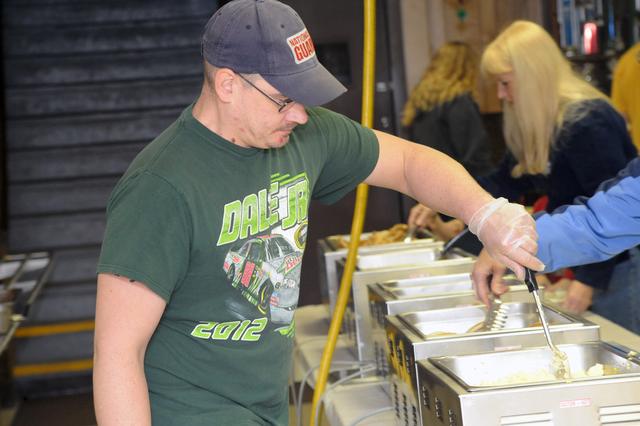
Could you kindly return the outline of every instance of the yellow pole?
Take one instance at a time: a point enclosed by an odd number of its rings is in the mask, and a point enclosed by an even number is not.
[[[368,185],[360,184],[357,188],[355,205],[346,263],[342,277],[334,314],[330,325],[327,343],[324,349],[314,391],[310,421],[311,426],[315,426],[315,414],[325,389],[334,352],[343,319],[345,309],[351,292],[352,276],[355,269],[359,243],[365,218],[368,193]],[[361,118],[362,125],[369,128],[373,126],[375,71],[375,27],[376,21],[375,0],[364,0],[364,46],[362,111]]]

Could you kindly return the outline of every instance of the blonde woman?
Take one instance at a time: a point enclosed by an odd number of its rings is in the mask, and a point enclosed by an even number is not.
[[[413,90],[404,108],[402,124],[407,128],[410,140],[423,144],[441,151],[460,162],[472,176],[476,177],[488,172],[492,169],[490,148],[478,107],[472,96],[476,83],[477,61],[470,47],[463,42],[448,42],[437,51],[420,81]]]
[[[624,118],[611,106],[608,98],[573,72],[570,65],[554,41],[544,29],[533,22],[517,21],[508,26],[486,49],[481,60],[482,73],[496,81],[498,97],[503,101],[503,131],[509,152],[496,172],[480,180],[481,185],[495,196],[504,196],[515,201],[527,193],[537,192],[548,196],[547,213],[572,201],[579,196],[592,196],[601,182],[615,176],[637,153],[626,130]],[[637,257],[625,252],[606,262],[574,268],[575,279],[570,284],[564,307],[578,313],[592,305],[592,310],[622,325],[639,332],[638,312],[634,312],[640,301],[640,266]],[[488,286],[492,267],[488,258],[483,255],[476,266],[475,286]],[[497,285],[500,274],[495,274],[493,284]]]

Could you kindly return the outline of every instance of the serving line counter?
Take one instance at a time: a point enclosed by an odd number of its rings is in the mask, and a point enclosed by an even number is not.
[[[582,316],[570,315],[558,307],[567,294],[561,289],[540,287],[543,304],[541,314],[526,286],[511,276],[507,281],[511,290],[502,297],[496,312],[490,312],[476,298],[469,275],[476,257],[449,244],[426,242],[420,246],[414,243],[394,243],[358,252],[349,301],[346,308],[328,387],[323,396],[327,417],[332,425],[371,424],[449,426],[532,425],[563,426],[567,425],[602,426],[614,423],[618,426],[640,425],[640,337],[592,313]],[[320,363],[325,337],[316,330],[316,337],[305,339],[304,330],[298,330],[296,361],[304,370],[302,382],[315,383],[315,367]],[[547,344],[549,339],[566,349],[569,365],[563,364],[563,371],[570,371],[570,376],[561,376]],[[345,261],[336,252],[324,252],[325,260],[333,266],[334,282],[339,281]],[[332,302],[329,307],[316,309],[328,330]],[[624,398],[612,389],[624,388]],[[526,396],[536,394],[532,401]]]
[[[359,420],[358,425],[395,425],[395,414],[392,410],[393,403],[390,396],[389,382],[378,377],[369,377],[330,389],[325,399],[325,418],[331,426],[348,426]],[[327,305],[314,305],[300,308],[296,313],[297,332],[295,339],[294,367],[298,378],[305,372],[299,371],[318,364],[323,351],[330,320]],[[632,349],[640,349],[640,336],[633,333],[592,312],[587,312],[582,316],[585,320],[600,326],[600,340],[604,342],[614,342]],[[339,345],[343,350],[338,350],[334,356],[334,361],[344,362],[349,361],[357,362],[354,355],[346,349],[344,341]]]

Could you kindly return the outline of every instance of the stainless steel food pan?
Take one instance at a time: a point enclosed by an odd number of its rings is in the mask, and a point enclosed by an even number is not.
[[[472,289],[472,282],[469,274],[456,274],[440,277],[431,277],[392,281],[385,283],[375,284],[395,299],[422,297],[440,293],[458,293],[468,291]]]
[[[456,335],[467,334],[471,327],[484,320],[486,309],[483,305],[462,307],[407,313],[400,315],[400,319],[423,339],[438,338],[445,334],[451,333]],[[504,332],[528,328],[542,328],[539,324],[539,317],[535,303],[531,302],[512,302],[501,305],[506,309],[507,315],[504,329],[497,332]],[[571,317],[547,306],[543,305],[547,320],[551,328],[562,326],[580,327],[580,322],[574,321],[575,317]],[[482,333],[489,333],[488,330]]]
[[[340,280],[337,263],[347,257],[347,249],[339,247],[336,242],[341,236],[333,236],[318,240],[318,250],[320,269],[320,278],[321,290],[324,300],[328,300],[330,313],[332,315],[337,295]],[[430,247],[437,248],[442,248],[443,243],[430,238],[413,240],[407,244],[403,242],[369,246],[364,246],[359,248],[359,254],[388,252],[407,249],[407,247],[426,248]],[[348,235],[342,237],[348,239]]]
[[[411,311],[418,311],[476,305],[480,306],[481,302],[477,299],[469,273],[391,280],[386,282],[369,284],[368,289],[370,309],[377,319],[381,326],[384,326],[384,315],[394,315]],[[523,294],[513,294],[528,288],[514,276],[508,276],[503,280],[510,290],[501,297],[504,302],[530,302],[534,299],[529,293]],[[540,285],[540,293],[544,303],[556,307],[554,304],[549,304],[544,287]]]
[[[423,277],[397,280],[393,280],[381,283],[377,283],[372,285],[381,289],[380,293],[386,295],[385,299],[390,300],[398,300],[432,296],[442,294],[461,294],[473,291],[472,281],[469,273],[461,273],[442,276]],[[503,280],[510,290],[517,288],[522,288],[522,282],[513,277]]]
[[[436,282],[428,285],[418,286],[399,287],[398,283],[408,280],[400,280],[379,284],[368,285],[370,313],[372,318],[371,329],[371,338],[374,356],[379,374],[385,376],[388,372],[388,366],[386,350],[387,338],[385,331],[385,316],[415,311],[422,311],[471,306],[482,306],[471,287],[471,282],[452,281],[444,284],[444,289],[441,284]],[[512,279],[509,291],[502,296],[502,301],[506,303],[515,302],[531,302],[532,298],[525,285],[518,280]],[[450,292],[442,292],[447,289]]]
[[[559,345],[561,349],[568,353],[573,368],[587,368],[594,363],[603,363],[609,367],[607,376],[561,381],[522,383],[512,386],[481,386],[483,380],[487,378],[491,380],[509,373],[541,367],[548,362],[543,353],[550,351],[545,347],[500,353],[458,356],[419,361],[417,369],[422,423],[426,425],[454,424],[458,426],[532,425],[567,426],[630,426],[640,424],[640,360],[627,348],[600,342],[571,345]]]
[[[434,237],[428,230],[420,230],[416,232],[415,238],[408,242],[401,241],[392,243],[373,245],[363,245],[359,247],[359,251],[365,251],[374,248],[380,247],[401,246],[405,246],[408,244],[417,245],[423,243],[436,241]],[[327,250],[332,251],[346,250],[342,243],[349,243],[350,239],[350,234],[345,234],[343,235],[335,235],[329,236],[323,239],[326,245]],[[363,232],[361,235],[361,240],[369,238],[372,234],[371,232]]]
[[[461,355],[545,346],[546,342],[542,327],[536,324],[537,316],[533,302],[506,303],[510,305],[506,329],[494,331],[467,332],[470,328],[484,318],[485,307],[472,306],[407,313],[385,317],[386,342],[385,349],[391,372],[395,372],[412,386],[416,387],[416,361],[432,357],[451,355]],[[546,318],[551,322],[550,331],[555,344],[567,344],[600,341],[599,326],[579,317],[559,311],[552,307],[544,305]]]
[[[345,312],[343,326],[347,338],[351,344],[355,356],[360,360],[372,360],[374,355],[371,345],[371,320],[367,285],[373,283],[410,278],[427,277],[442,277],[453,274],[470,273],[474,263],[474,258],[455,258],[434,261],[420,266],[405,266],[359,271],[354,272],[352,279],[352,299]]]
[[[510,351],[467,355],[435,357],[429,358],[434,365],[447,373],[462,385],[468,391],[515,387],[547,383],[562,383],[566,381],[548,377],[553,377],[553,353],[547,346]],[[622,375],[640,375],[640,365],[637,358],[623,355],[612,346],[599,341],[579,344],[557,345],[567,355],[571,371],[572,382],[595,380]],[[592,375],[586,375],[589,369],[599,364],[603,367],[603,375],[598,368],[593,369]]]
[[[403,266],[422,265],[433,261],[441,257],[442,247],[434,246],[430,247],[416,247],[406,248],[401,250],[387,251],[380,253],[359,253],[357,259],[357,266],[358,270],[365,270],[386,268],[396,266]]]

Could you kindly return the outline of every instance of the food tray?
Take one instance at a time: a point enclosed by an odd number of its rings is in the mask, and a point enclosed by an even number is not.
[[[518,350],[468,355],[433,357],[428,360],[457,381],[468,391],[473,391],[555,383],[567,383],[561,379],[541,379],[535,379],[539,371],[552,375],[553,352],[547,347],[538,347]],[[633,375],[640,376],[640,361],[637,357],[629,356],[616,347],[604,342],[586,342],[588,343],[557,345],[559,349],[567,354],[573,377],[569,382],[578,382]],[[600,363],[604,368],[604,375],[581,377],[590,367]]]
[[[420,265],[431,262],[441,257],[441,247],[435,247],[415,248],[416,247],[384,253],[359,254],[357,258],[357,266],[358,270],[380,269],[396,266],[405,266]]]
[[[437,338],[452,334],[459,335],[466,334],[471,327],[485,319],[486,306],[465,306],[455,308],[405,313],[400,315],[400,319],[417,334],[423,339]],[[539,319],[535,303],[531,302],[502,303],[508,312],[504,328],[495,332],[508,332],[520,329],[535,328],[542,329],[541,325],[536,325]],[[573,318],[548,306],[543,306],[550,328],[561,326],[565,327],[570,325],[581,326]]]

